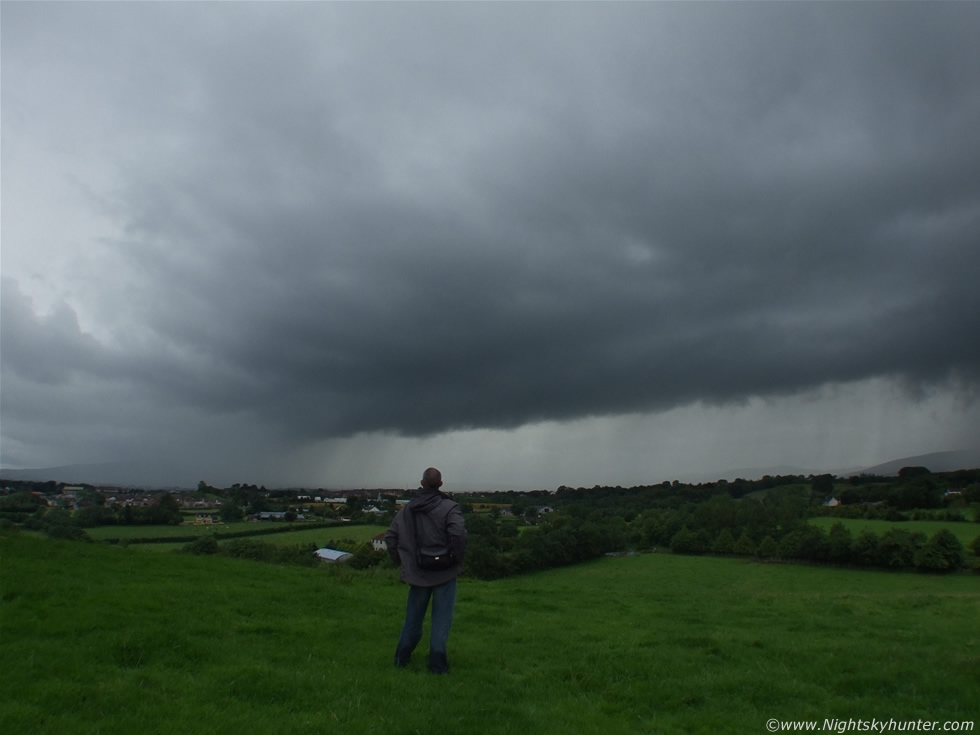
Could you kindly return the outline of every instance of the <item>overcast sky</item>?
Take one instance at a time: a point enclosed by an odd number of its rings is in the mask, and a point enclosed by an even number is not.
[[[443,468],[448,488],[630,485],[739,468],[787,466],[825,472],[980,443],[980,3],[369,3],[2,3],[2,324],[1,461],[7,468],[157,459],[211,482],[409,487],[429,464]]]

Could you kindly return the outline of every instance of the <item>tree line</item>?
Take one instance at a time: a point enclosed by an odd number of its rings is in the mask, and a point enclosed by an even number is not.
[[[665,482],[648,486],[573,488],[562,486],[555,491],[511,492],[461,496],[469,534],[466,574],[491,579],[580,562],[607,553],[653,550],[687,554],[718,554],[772,561],[782,560],[888,569],[914,569],[933,572],[953,571],[971,563],[976,568],[980,536],[966,548],[946,529],[926,538],[923,534],[896,528],[879,535],[866,530],[853,535],[841,522],[826,531],[808,521],[818,515],[896,520],[925,517],[954,521],[980,521],[980,469],[934,474],[923,468],[903,468],[897,478],[861,475],[841,480],[832,476],[767,476],[758,480],[688,484]],[[65,538],[84,537],[83,528],[109,522],[133,524],[179,524],[181,508],[174,497],[164,493],[155,505],[144,508],[108,508],[98,503],[72,513],[64,509],[46,507],[38,497],[26,491],[0,497],[0,524],[16,523]],[[218,538],[192,543],[194,553],[224,552],[243,557],[276,561],[292,554],[263,547],[258,540],[217,546]],[[221,510],[233,517],[269,501],[263,488],[241,485],[225,490],[202,488],[226,498]],[[386,554],[373,551],[368,543],[351,546],[355,567],[386,565]],[[473,513],[473,508],[484,503],[508,508],[510,512]],[[395,509],[391,500],[384,516],[378,522],[387,523]],[[844,504],[830,509],[824,501],[834,496]],[[359,511],[357,497],[346,511]],[[288,503],[289,495],[275,499]]]

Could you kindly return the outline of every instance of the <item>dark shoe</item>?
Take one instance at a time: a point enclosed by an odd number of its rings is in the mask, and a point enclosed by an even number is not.
[[[445,675],[449,673],[449,669],[447,657],[445,653],[430,653],[429,658],[428,669],[430,673],[438,675]]]
[[[398,668],[404,668],[408,666],[410,662],[414,648],[410,649],[400,646],[396,650],[394,657],[394,665]]]

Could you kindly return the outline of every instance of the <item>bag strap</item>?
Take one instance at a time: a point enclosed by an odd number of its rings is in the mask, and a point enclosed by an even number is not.
[[[415,539],[415,546],[417,551],[422,548],[420,541],[418,520],[417,517],[419,513],[412,509],[408,509],[412,517]]]
[[[417,513],[413,510],[409,509],[413,520],[415,546],[416,550],[420,549],[421,547],[419,536],[419,530],[417,517]]]

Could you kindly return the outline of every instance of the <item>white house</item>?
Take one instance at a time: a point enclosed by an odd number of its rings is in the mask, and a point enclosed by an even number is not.
[[[376,551],[386,551],[387,547],[385,543],[385,533],[380,533],[372,538],[372,548]]]

